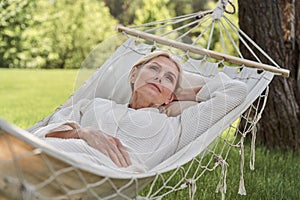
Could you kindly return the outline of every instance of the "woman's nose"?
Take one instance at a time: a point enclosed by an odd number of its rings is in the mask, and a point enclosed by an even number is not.
[[[161,77],[158,75],[154,77],[154,80],[160,82],[161,82]]]

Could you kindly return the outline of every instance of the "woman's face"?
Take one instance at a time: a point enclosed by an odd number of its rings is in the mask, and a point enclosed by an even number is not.
[[[179,75],[179,71],[175,63],[168,58],[163,56],[158,56],[139,68],[134,70],[131,77],[131,83],[133,83],[133,94],[137,94],[138,96],[142,96],[143,101],[147,101],[152,104],[157,105],[167,104],[171,102],[174,98],[173,93],[177,84],[178,77]]]

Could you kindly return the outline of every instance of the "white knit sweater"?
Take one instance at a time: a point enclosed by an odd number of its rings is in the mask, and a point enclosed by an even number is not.
[[[63,128],[64,123],[72,123],[82,127],[94,127],[112,136],[119,138],[123,144],[127,147],[132,161],[139,169],[146,170],[152,168],[170,156],[203,133],[235,107],[243,102],[247,93],[246,85],[242,82],[233,80],[221,72],[204,85],[197,95],[197,99],[200,103],[186,109],[178,117],[168,117],[167,115],[159,113],[158,109],[152,108],[145,108],[137,110],[130,109],[127,105],[121,105],[109,100],[98,98],[91,100],[84,99],[72,106],[63,109],[54,114],[47,126],[38,129],[34,134],[44,139],[57,148],[73,156],[79,157],[111,167],[116,167],[112,161],[104,155],[86,144],[82,139],[73,139],[45,138],[45,135],[58,127]]]

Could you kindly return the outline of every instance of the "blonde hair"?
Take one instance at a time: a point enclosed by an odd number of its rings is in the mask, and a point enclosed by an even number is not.
[[[174,58],[173,59],[169,53],[162,51],[155,51],[157,52],[153,52],[149,54],[148,54],[142,58],[137,62],[134,64],[130,72],[129,76],[129,80],[130,80],[132,75],[134,71],[134,69],[140,69],[138,68],[146,64],[155,58],[161,56],[165,57],[172,61],[176,66],[178,70],[179,74],[178,75],[177,83],[174,91],[180,87],[182,79],[182,69],[178,61],[177,62]],[[133,90],[133,83],[131,83],[131,90]]]

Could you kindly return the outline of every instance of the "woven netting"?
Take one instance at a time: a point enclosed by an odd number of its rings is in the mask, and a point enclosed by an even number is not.
[[[87,69],[89,76],[92,70],[94,74],[85,81],[75,93],[58,110],[74,103],[83,98],[90,98],[99,97],[111,99],[119,103],[125,103],[128,98],[125,86],[121,79],[127,80],[129,67],[142,56],[157,49],[168,51],[182,61],[185,73],[206,79],[214,76],[221,70],[230,77],[245,82],[248,88],[248,93],[245,101],[225,116],[208,130],[192,142],[181,149],[165,161],[147,172],[141,173],[135,173],[120,171],[71,157],[29,133],[47,124],[51,116],[42,120],[27,131],[21,129],[2,120],[0,124],[0,143],[1,147],[0,160],[0,197],[5,197],[11,199],[152,199],[160,199],[174,192],[182,190],[186,197],[192,199],[200,192],[202,187],[209,183],[209,173],[213,171],[219,175],[219,183],[215,186],[225,199],[227,169],[229,165],[227,161],[231,148],[238,148],[241,154],[240,165],[240,177],[239,194],[246,194],[243,177],[244,156],[244,140],[247,134],[252,134],[251,157],[250,168],[254,169],[254,148],[256,129],[256,125],[261,116],[266,103],[268,92],[268,85],[273,77],[274,73],[252,67],[261,64],[265,67],[260,60],[260,56],[266,57],[275,66],[273,70],[279,69],[278,65],[255,44],[251,39],[229,20],[225,14],[228,1],[220,1],[217,7],[213,10],[192,14],[121,30],[122,34],[117,41],[122,43],[108,59],[102,59],[104,50],[100,48],[94,50],[83,64],[83,68]],[[245,60],[239,49],[239,41],[253,54],[255,61]],[[220,44],[221,53],[212,49],[215,44]],[[127,69],[118,68],[120,62],[127,65]],[[218,42],[214,41],[214,34],[220,35]],[[81,78],[86,79],[82,69]],[[97,68],[95,73],[92,69]],[[105,82],[110,79],[109,83]]]

